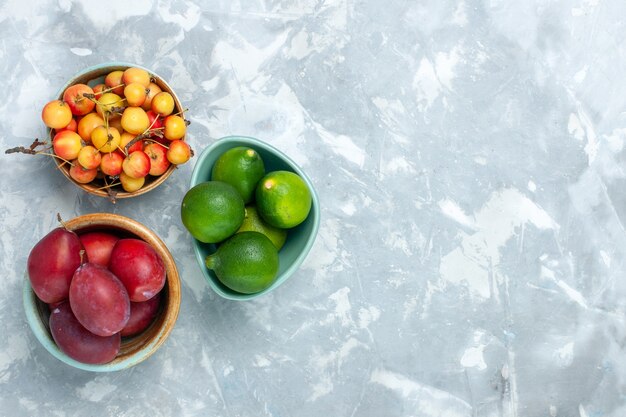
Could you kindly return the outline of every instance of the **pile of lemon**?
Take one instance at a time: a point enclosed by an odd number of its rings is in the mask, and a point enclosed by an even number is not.
[[[257,151],[249,147],[239,146],[230,149],[221,154],[212,168],[210,181],[197,184],[185,194],[181,207],[181,217],[184,225],[194,238],[202,242],[218,244],[217,251],[206,258],[205,263],[225,286],[237,292],[248,294],[259,292],[270,286],[277,277],[279,266],[279,252],[287,238],[288,230],[302,223],[310,212],[312,201],[310,190],[300,176],[292,172],[282,170],[266,172],[265,165]]]

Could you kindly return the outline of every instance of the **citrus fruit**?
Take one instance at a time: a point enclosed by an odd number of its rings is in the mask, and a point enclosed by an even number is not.
[[[248,231],[255,231],[263,234],[269,238],[277,249],[280,250],[286,241],[287,235],[287,231],[267,224],[259,215],[255,206],[250,205],[245,207],[245,218],[237,233]]]
[[[184,196],[181,207],[181,218],[184,225],[194,238],[205,243],[217,243],[227,238],[236,232],[244,220],[244,204],[242,198],[234,187],[226,183],[217,181],[209,181],[198,184],[190,189]]]
[[[300,176],[292,172],[286,171],[272,171],[263,177],[259,182],[256,189],[256,203],[259,214],[270,225],[281,228],[292,228],[303,222],[306,218],[311,208],[312,200],[309,189]]]
[[[272,242],[264,234],[249,231],[236,234],[220,245],[214,254],[207,256],[205,263],[208,268],[214,271],[220,281],[229,288],[238,292],[248,294],[259,292],[270,286],[276,277],[279,265],[278,251]]]
[[[211,179],[215,181],[222,181],[233,185],[241,194],[246,204],[252,201],[257,183],[263,177],[265,173],[264,163],[260,156],[254,149],[248,147],[239,146],[230,149],[224,152],[216,161],[212,169]]]

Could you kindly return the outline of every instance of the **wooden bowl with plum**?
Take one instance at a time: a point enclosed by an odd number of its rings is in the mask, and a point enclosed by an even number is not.
[[[177,95],[164,79],[150,70],[134,64],[114,62],[102,64],[85,69],[74,76],[60,89],[58,96],[43,107],[42,120],[49,130],[49,141],[40,144],[49,147],[59,169],[70,181],[90,194],[115,200],[141,195],[159,186],[172,174],[177,165],[186,163],[194,153],[186,140],[186,128],[189,122],[185,118],[184,109]]]
[[[173,257],[164,243],[155,233],[137,221],[116,214],[97,213],[80,216],[63,222],[36,243],[29,254],[23,292],[23,300],[28,322],[36,337],[51,354],[65,363],[80,369],[99,372],[117,371],[136,365],[151,356],[165,342],[177,320],[181,301],[180,280]]]

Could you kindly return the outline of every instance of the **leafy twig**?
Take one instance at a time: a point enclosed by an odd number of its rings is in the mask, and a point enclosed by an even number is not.
[[[47,143],[36,138],[34,142],[27,148],[23,146],[20,146],[12,148],[5,150],[5,154],[20,153],[34,155],[35,155],[41,152],[36,149],[40,146],[48,144]]]
[[[147,130],[137,136],[127,143],[124,148],[125,154],[128,154],[129,149],[136,143],[141,140],[147,139],[153,136],[156,136],[160,138],[163,138],[162,128],[159,128],[155,129]]]
[[[106,189],[108,198],[112,204],[115,204],[116,202],[117,191],[113,190],[113,189],[109,187],[107,188]]]
[[[114,106],[110,108],[109,112],[112,113],[119,113],[119,114],[123,113],[126,108],[127,107],[121,106]]]

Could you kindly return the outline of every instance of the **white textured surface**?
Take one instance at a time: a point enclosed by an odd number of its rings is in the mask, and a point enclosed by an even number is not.
[[[626,4],[620,0],[505,1],[499,0],[350,1],[346,0],[204,1],[41,1],[0,0],[0,144],[3,149],[28,143],[44,134],[39,111],[68,77],[84,67],[112,60],[138,62],[168,79],[190,111],[189,138],[197,153],[227,134],[253,135],[283,150],[306,170],[320,194],[322,213],[320,231],[313,250],[293,279],[271,294],[252,302],[234,303],[215,296],[203,280],[179,216],[179,205],[189,182],[193,161],[179,169],[158,191],[113,206],[70,185],[47,158],[0,154],[0,277],[0,415],[13,416],[340,416],[623,417],[626,413],[626,233],[623,225],[626,217],[626,81]],[[40,346],[26,324],[20,294],[27,255],[34,243],[54,226],[57,211],[64,217],[106,210],[136,218],[158,232],[173,252],[183,278],[183,301],[177,326],[163,347],[147,361],[127,371],[100,375],[74,370],[55,359]]]

